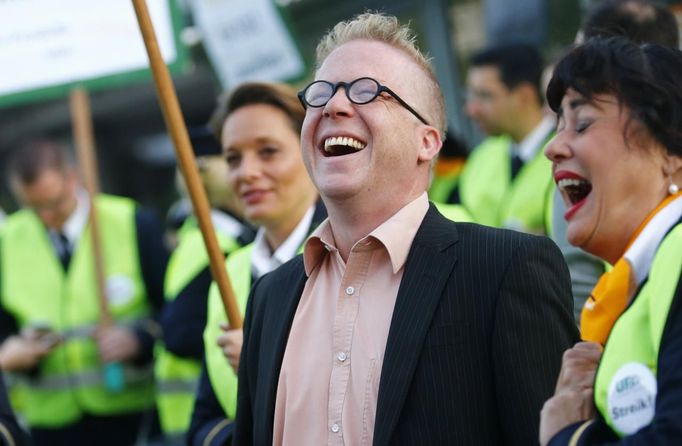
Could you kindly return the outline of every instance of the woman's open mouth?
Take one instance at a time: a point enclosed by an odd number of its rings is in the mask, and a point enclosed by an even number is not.
[[[570,219],[586,201],[587,198],[592,190],[592,186],[591,182],[574,174],[562,173],[554,176],[558,188],[563,197],[569,204],[567,211],[564,216],[566,220]]]

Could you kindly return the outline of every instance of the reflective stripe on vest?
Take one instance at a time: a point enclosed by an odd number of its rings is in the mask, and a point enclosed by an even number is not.
[[[201,369],[201,362],[191,358],[184,358],[177,356],[165,349],[162,345],[158,345],[155,351],[155,374],[157,385],[157,408],[162,431],[168,435],[183,433],[189,428]],[[200,273],[209,265],[209,260],[201,232],[194,221],[188,221],[183,226],[179,243],[170,258],[165,278],[164,291],[166,301],[171,301]],[[217,231],[218,241],[223,253],[231,253],[239,247],[236,240]]]
[[[124,391],[113,393],[89,378],[78,381],[78,385],[55,390],[49,385],[47,391],[39,384],[60,376],[86,376],[100,368],[99,356],[96,345],[90,335],[99,318],[99,307],[89,227],[85,229],[74,251],[68,272],[64,272],[42,223],[32,211],[22,210],[9,217],[2,230],[3,238],[1,247],[2,263],[1,267],[3,307],[14,316],[22,328],[37,324],[46,325],[58,332],[66,333],[66,339],[49,355],[41,361],[39,379],[25,390],[24,413],[30,425],[38,427],[59,427],[77,420],[83,412],[99,415],[124,413],[146,409],[153,405],[153,383],[150,375],[144,382],[127,383]],[[149,314],[139,263],[135,222],[135,204],[129,199],[99,195],[95,201],[101,227],[100,231],[110,311],[116,321],[133,321]]]
[[[95,334],[97,329],[97,325],[90,324],[79,326],[60,331],[58,333],[61,338],[66,340],[82,338],[92,338]],[[132,328],[135,326],[134,321],[120,321],[118,325],[127,327]]]
[[[678,224],[663,240],[655,255],[648,278],[630,306],[615,323],[605,347],[595,381],[595,402],[599,411],[612,429],[620,436],[626,436],[649,424],[654,414],[655,407],[657,364],[660,343],[676,289],[681,279],[682,263],[682,224]]]
[[[166,434],[184,433],[189,427],[201,370],[201,362],[193,359],[177,357],[159,345],[156,351],[155,367],[157,408],[159,416],[159,420],[162,430]]]
[[[174,380],[166,380],[162,382],[157,382],[157,392],[161,394],[166,394],[189,393],[193,396],[195,395],[197,388],[197,380],[193,379],[185,380],[178,379]]]
[[[209,291],[207,324],[204,333],[205,354],[207,370],[214,392],[221,406],[229,419],[234,419],[236,412],[237,390],[237,377],[221,350],[216,343],[216,339],[222,332],[218,326],[227,321],[217,284],[213,283]],[[228,257],[226,264],[239,309],[244,313],[251,286],[251,255],[255,244],[252,243],[236,251]]]
[[[463,204],[477,223],[497,227],[504,227],[530,233],[545,234],[545,225],[546,208],[550,199],[548,189],[553,189],[551,170],[551,164],[540,149],[532,160],[526,162],[512,183],[510,176],[510,155],[509,151],[510,139],[504,136],[486,138],[472,153],[466,163],[460,179],[460,196]]]
[[[78,373],[74,373],[66,375],[50,375],[43,378],[35,379],[30,379],[21,374],[16,374],[17,381],[26,384],[35,390],[48,391],[59,391],[68,390],[72,388],[81,387],[104,386],[104,372],[102,367],[97,369],[88,370]],[[142,382],[148,382],[152,374],[152,366],[147,366],[140,368],[128,366],[123,366],[124,377],[127,384],[138,384]]]

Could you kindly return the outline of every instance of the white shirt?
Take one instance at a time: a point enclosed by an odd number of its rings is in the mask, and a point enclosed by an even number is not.
[[[534,158],[538,152],[538,151],[543,149],[544,143],[548,136],[555,129],[555,119],[549,116],[545,116],[535,128],[518,144],[512,144],[512,151],[515,151],[525,164],[526,163]]]
[[[215,209],[211,209],[211,219],[215,229],[220,233],[233,237],[235,239],[241,235],[243,230],[243,225],[235,218],[223,211]]]
[[[58,254],[59,254],[62,248],[62,243],[59,237],[60,231],[67,238],[72,252],[74,251],[84,229],[88,222],[90,207],[89,195],[85,189],[79,188],[76,192],[76,198],[77,202],[76,207],[64,224],[61,231],[53,230],[49,230],[50,238]]]
[[[279,248],[273,254],[265,238],[265,228],[260,228],[257,233],[254,242],[254,247],[251,258],[251,269],[253,274],[257,278],[275,269],[295,256],[305,240],[312,222],[315,206],[313,205],[306,213],[294,230]]]

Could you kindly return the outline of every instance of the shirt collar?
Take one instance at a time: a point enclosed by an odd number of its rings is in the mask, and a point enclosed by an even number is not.
[[[76,192],[76,198],[77,202],[76,207],[64,224],[61,231],[72,246],[75,246],[81,235],[88,221],[90,206],[90,202],[89,195],[86,190],[82,188],[78,188]]]
[[[367,244],[368,239],[374,239],[380,242],[388,252],[394,275],[404,266],[415,236],[425,216],[429,206],[427,195],[425,191],[416,199],[406,205],[366,236],[356,242],[350,252]],[[306,243],[304,251],[304,264],[306,273],[309,277],[312,272],[322,261],[327,252],[337,252],[331,222],[327,218],[311,236]]]
[[[520,158],[525,162],[527,162],[534,158],[537,153],[544,147],[544,143],[550,133],[554,130],[555,122],[553,118],[549,116],[545,116],[531,132],[518,144],[512,144],[513,150],[516,150]]]
[[[305,240],[312,222],[315,207],[313,205],[305,214],[294,230],[279,248],[273,253],[270,248],[265,237],[265,229],[261,227],[258,231],[255,238],[251,259],[252,270],[255,277],[259,277],[273,270],[282,264],[294,257]]]
[[[235,239],[240,236],[243,230],[243,225],[234,217],[223,211],[216,209],[211,209],[211,220],[216,230],[220,233],[231,237]]]
[[[645,227],[625,253],[624,257],[631,263],[637,284],[642,283],[644,279],[648,276],[650,267],[657,250],[661,242],[668,232],[680,219],[682,215],[682,195],[673,200],[657,212]]]

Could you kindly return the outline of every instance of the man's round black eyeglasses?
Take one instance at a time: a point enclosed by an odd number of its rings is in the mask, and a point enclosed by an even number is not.
[[[323,80],[314,81],[297,94],[304,108],[310,107],[317,108],[325,106],[328,102],[336,93],[339,87],[344,87],[345,93],[348,100],[355,104],[360,105],[369,103],[376,99],[382,92],[386,92],[396,100],[423,123],[429,125],[427,121],[416,111],[388,87],[381,85],[377,80],[367,77],[363,77],[352,81],[350,83],[344,82],[333,83]]]

